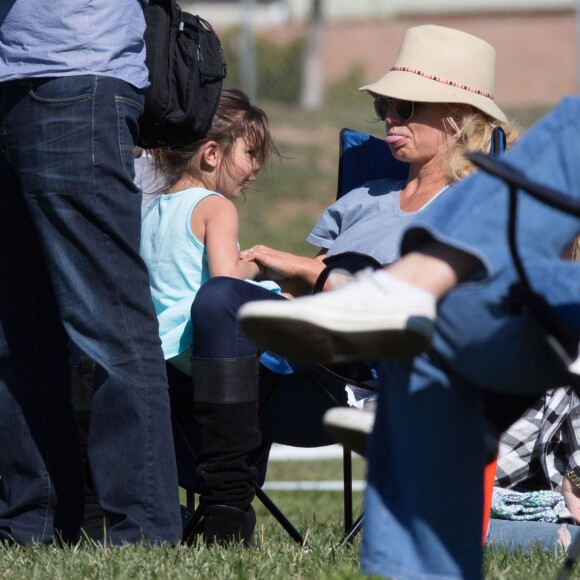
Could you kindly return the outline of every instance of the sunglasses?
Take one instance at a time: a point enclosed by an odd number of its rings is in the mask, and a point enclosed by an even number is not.
[[[375,97],[374,104],[375,111],[378,117],[381,121],[385,121],[387,114],[392,103],[398,116],[405,121],[410,121],[413,117],[415,113],[415,103],[412,101],[403,100],[381,97]]]

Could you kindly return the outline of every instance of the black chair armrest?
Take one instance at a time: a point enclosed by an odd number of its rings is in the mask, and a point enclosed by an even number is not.
[[[312,293],[314,294],[321,291],[333,270],[338,269],[342,269],[352,274],[369,267],[375,269],[383,267],[376,259],[366,254],[355,252],[344,252],[322,259],[326,266],[319,275],[313,287]]]

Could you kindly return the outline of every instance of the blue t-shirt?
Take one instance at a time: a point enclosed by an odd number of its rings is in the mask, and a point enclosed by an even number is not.
[[[143,37],[145,26],[143,8],[149,0],[12,0],[0,2],[0,82],[23,78],[83,75],[99,75],[121,79],[139,88],[148,87],[148,73],[145,63],[145,49]]]
[[[419,210],[412,212],[400,210],[399,195],[406,182],[386,178],[367,182],[362,186],[345,194],[325,210],[306,240],[317,247],[328,249],[327,257],[345,252],[357,252],[369,255],[384,265],[392,263],[399,259],[401,235],[411,221],[437,198],[446,188],[440,191]]]

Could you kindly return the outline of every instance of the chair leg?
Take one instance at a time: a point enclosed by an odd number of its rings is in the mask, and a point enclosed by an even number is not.
[[[295,541],[301,546],[304,546],[304,538],[269,497],[263,490],[257,482],[254,482],[256,496],[271,514],[275,518],[291,537]]]
[[[339,543],[336,549],[342,549],[348,544],[349,546],[352,542],[357,534],[359,533],[362,528],[363,523],[364,519],[364,513],[362,513],[357,519],[349,530],[345,534]]]
[[[345,532],[343,537],[336,548],[341,549],[346,545],[351,543],[362,528],[364,517],[364,512],[353,522],[352,475],[352,451],[343,445],[343,471],[344,493],[344,526]]]
[[[353,524],[352,478],[352,453],[350,449],[344,446],[343,447],[343,482],[344,490],[343,494],[344,502],[344,523],[345,535]]]
[[[199,505],[193,514],[193,515],[184,529],[182,537],[182,543],[191,546],[195,541],[195,539],[198,534],[198,530],[202,519],[203,511]]]

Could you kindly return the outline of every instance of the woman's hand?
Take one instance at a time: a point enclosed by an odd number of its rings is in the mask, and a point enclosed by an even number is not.
[[[277,281],[287,279],[299,279],[307,283],[311,286],[313,285],[324,266],[322,259],[326,253],[320,254],[314,258],[305,257],[273,249],[263,245],[256,245],[251,248],[240,252],[240,258],[247,262],[255,262],[266,268],[263,277]]]

